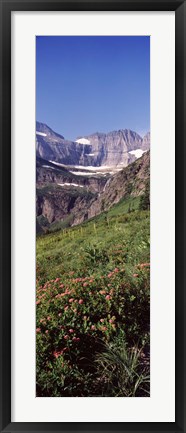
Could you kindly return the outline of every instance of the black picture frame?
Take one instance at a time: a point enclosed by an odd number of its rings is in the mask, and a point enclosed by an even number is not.
[[[0,231],[1,236],[0,265],[0,306],[1,310],[0,331],[0,426],[1,432],[80,432],[141,432],[186,432],[186,407],[185,403],[186,389],[186,364],[184,358],[186,348],[185,335],[185,285],[186,267],[184,262],[186,239],[186,220],[185,215],[186,197],[185,193],[186,185],[186,140],[186,120],[185,116],[186,104],[186,50],[186,12],[186,1],[170,0],[132,0],[128,1],[122,0],[83,1],[43,0],[23,0],[19,1],[0,0],[0,24],[1,38],[0,53],[1,57],[0,80],[0,167],[1,178],[0,187]],[[11,11],[64,11],[62,10],[115,11],[146,11],[175,11],[176,27],[176,119],[176,161],[175,165],[176,181],[176,303],[175,311],[176,323],[176,387],[175,398],[176,404],[175,408],[176,418],[175,422],[125,423],[100,423],[96,422],[84,423],[50,423],[45,422],[39,423],[31,422],[17,423],[11,422]]]

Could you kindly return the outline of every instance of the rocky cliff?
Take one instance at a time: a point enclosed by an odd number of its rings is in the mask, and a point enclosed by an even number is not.
[[[150,149],[150,132],[148,132],[143,138],[143,139],[141,147],[142,150],[146,151]]]
[[[74,141],[66,140],[62,135],[58,134],[46,125],[42,123],[36,122],[36,154],[44,159],[68,165],[93,166],[120,166],[124,167],[134,161],[137,157],[150,148],[150,135],[149,133],[143,138],[135,132],[128,129],[122,129],[118,131],[113,131],[106,134],[98,132],[88,136],[79,137]]]
[[[37,221],[40,225],[40,227],[46,226],[47,227],[51,226],[51,224],[59,221],[64,223],[63,227],[73,225],[75,220],[78,216],[78,221],[81,222],[88,218],[88,214],[87,210],[95,199],[97,194],[80,188],[66,185],[62,188],[55,184],[50,184],[45,187],[41,188],[37,187],[36,194],[36,209]],[[37,226],[38,233],[39,231]],[[42,217],[43,219],[39,218]]]
[[[72,171],[64,167],[57,166],[49,161],[43,159],[39,157],[36,157],[36,181],[37,187],[42,188],[49,184],[55,184],[59,186],[67,186],[83,188],[88,191],[95,192],[101,192],[103,189],[109,177],[109,174],[102,176],[95,175],[87,176],[84,174],[80,176],[77,170],[77,174],[72,173]]]
[[[125,168],[120,172],[111,177],[107,182],[103,190],[95,200],[91,204],[88,210],[88,218],[91,218],[95,216],[104,211],[107,211],[110,207],[119,202],[122,198],[131,196],[136,197],[141,195],[144,193],[147,183],[150,179],[150,152],[148,151],[140,158],[136,161]]]

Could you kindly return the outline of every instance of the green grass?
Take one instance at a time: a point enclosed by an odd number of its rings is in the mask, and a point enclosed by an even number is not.
[[[39,276],[44,279],[55,278],[63,275],[66,271],[75,271],[80,274],[82,269],[86,270],[90,275],[94,270],[95,263],[99,268],[111,269],[114,265],[124,262],[127,266],[136,264],[140,261],[147,261],[149,257],[149,211],[135,211],[127,213],[131,201],[136,208],[140,199],[136,199],[124,201],[115,206],[109,211],[98,216],[78,226],[59,231],[54,234],[42,235],[37,238],[37,263]],[[88,261],[85,249],[94,247],[95,245],[101,254],[106,250],[108,258],[106,263],[96,263],[92,258],[92,264]],[[121,250],[121,253],[116,252]]]
[[[108,211],[76,227],[66,228],[55,233],[38,236],[37,241],[37,396],[149,396],[149,337],[150,321],[149,317],[150,279],[149,272],[150,250],[150,211],[138,211],[139,198],[134,199],[128,198],[115,205]]]

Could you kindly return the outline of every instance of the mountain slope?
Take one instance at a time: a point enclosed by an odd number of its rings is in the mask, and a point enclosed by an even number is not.
[[[112,176],[107,180],[104,178],[98,179],[88,178],[83,186],[79,180],[75,183],[74,179],[68,178],[65,181],[64,174],[57,175],[62,176],[63,182],[59,182],[60,177],[55,178],[51,182],[49,176],[54,176],[53,171],[47,178],[47,182],[37,182],[37,202],[36,206],[38,222],[43,228],[41,216],[44,217],[48,227],[58,221],[62,222],[60,228],[64,227],[64,223],[69,226],[79,224],[99,214],[104,211],[108,211],[113,205],[119,203],[121,199],[126,198],[126,199],[141,196],[145,191],[147,183],[150,177],[150,152],[146,152],[142,157],[118,173]],[[91,185],[94,180],[98,184]],[[50,169],[45,169],[48,174]]]
[[[110,209],[113,205],[118,203],[122,198],[133,197],[137,197],[141,195],[145,192],[146,185],[150,178],[150,152],[146,152],[143,156],[136,161],[125,168],[120,172],[111,177],[107,182],[102,192],[97,199],[93,202],[88,211],[88,218],[91,218],[97,215],[103,211]]]

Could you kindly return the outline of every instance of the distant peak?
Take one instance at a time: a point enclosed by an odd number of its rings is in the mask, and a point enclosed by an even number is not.
[[[60,134],[51,129],[47,124],[37,121],[36,122],[36,132],[38,135],[42,135],[44,136],[43,134],[47,134],[45,136],[50,135],[55,135],[59,137],[60,138],[64,139],[64,137]]]

